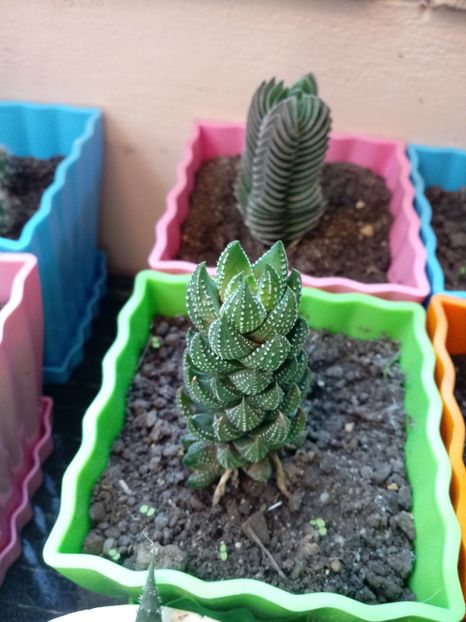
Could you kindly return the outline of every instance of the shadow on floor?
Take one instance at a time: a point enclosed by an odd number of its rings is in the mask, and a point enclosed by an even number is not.
[[[42,549],[58,513],[62,474],[80,446],[82,416],[99,389],[101,377],[101,360],[114,339],[116,332],[116,315],[131,293],[132,279],[111,277],[108,283],[108,292],[101,304],[100,312],[93,325],[93,335],[86,346],[84,360],[66,385],[45,385],[43,394],[53,398],[54,452],[44,465],[44,483],[33,498],[34,517],[22,531],[22,555],[10,568],[0,589],[0,622],[46,622],[60,615],[88,608],[123,602],[95,594],[80,588],[46,566],[42,558]]]

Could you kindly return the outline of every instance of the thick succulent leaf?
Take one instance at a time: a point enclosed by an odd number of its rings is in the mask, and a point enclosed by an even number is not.
[[[299,96],[303,94],[318,96],[318,87],[317,82],[315,76],[311,73],[304,76],[297,81],[290,87],[289,91],[288,96]]]
[[[302,350],[307,337],[309,334],[309,328],[306,322],[303,318],[299,317],[291,330],[287,335],[287,338],[289,342],[291,347],[290,352],[296,355]]]
[[[240,391],[229,381],[227,376],[214,376],[211,380],[211,388],[216,398],[222,403],[224,407],[228,407],[230,405],[239,403],[242,397],[241,391]]]
[[[302,400],[302,395],[300,390],[297,384],[293,384],[289,390],[288,390],[278,408],[278,410],[284,414],[284,415],[289,417],[295,413],[300,404]]]
[[[217,478],[219,474],[217,468],[211,468],[209,469],[197,469],[192,471],[189,476],[187,481],[187,485],[191,488],[198,489],[207,487],[213,483]]]
[[[185,419],[189,419],[194,413],[194,410],[192,402],[190,398],[186,393],[183,388],[179,388],[177,392],[176,399],[176,403],[178,411],[180,412]]]
[[[206,469],[215,467],[216,461],[216,454],[215,445],[204,441],[197,441],[190,445],[185,454],[183,460],[183,464],[189,467],[193,468]]]
[[[307,396],[306,395],[312,382],[312,375],[308,367],[306,367],[301,377],[297,382],[298,385],[301,391],[303,396]]]
[[[252,274],[252,270],[250,262],[241,245],[238,241],[233,241],[226,246],[219,258],[216,269],[216,278],[218,291],[222,300],[225,300],[225,291],[232,278],[240,274],[245,275]]]
[[[256,481],[264,482],[268,481],[272,473],[272,467],[270,461],[268,457],[267,457],[259,462],[254,463],[248,466],[245,471],[249,477]]]
[[[227,319],[237,330],[241,334],[249,333],[253,331],[262,324],[267,314],[265,307],[259,299],[251,290],[248,280],[244,279],[240,286],[236,290],[224,303],[222,309],[222,313]]]
[[[288,436],[285,442],[292,444],[296,444],[301,438],[304,432],[306,423],[306,417],[303,411],[299,409],[294,417],[290,421],[290,426]]]
[[[300,272],[293,268],[287,280],[287,285],[295,294],[298,305],[298,307],[301,299],[302,287],[302,281]]]
[[[192,363],[193,367],[200,371],[214,373],[225,373],[233,371],[240,368],[240,364],[232,360],[228,361],[221,358],[213,351],[209,344],[208,339],[199,333],[196,333],[190,340],[188,347],[189,356]]]
[[[186,424],[189,431],[195,437],[200,440],[214,442],[216,439],[213,428],[214,419],[214,415],[207,413],[200,413],[186,419]]]
[[[210,326],[208,336],[210,346],[217,355],[226,360],[236,359],[240,359],[251,353],[255,347],[254,343],[240,334],[224,315],[213,322]]]
[[[231,468],[235,469],[243,466],[246,462],[245,458],[239,454],[231,444],[221,444],[217,445],[216,454],[216,458],[219,464],[226,469],[230,469]]]
[[[291,388],[293,384],[297,383],[298,377],[298,364],[296,356],[290,356],[280,368],[275,373],[275,379],[283,390],[286,392]]]
[[[216,417],[214,422],[213,427],[215,435],[215,440],[224,443],[234,440],[242,436],[242,432],[232,424],[226,414],[221,414]]]
[[[254,158],[262,123],[265,116],[278,102],[287,97],[288,90],[281,81],[277,83],[274,77],[269,82],[262,82],[254,94],[249,108],[246,132],[246,145],[241,162],[241,169],[238,182],[235,189],[235,193],[239,204],[240,210],[243,211],[246,207],[252,183],[252,174]]]
[[[245,462],[250,463],[257,463],[264,459],[270,451],[270,449],[264,439],[256,435],[255,435],[242,438],[235,442],[234,445],[236,449]]]
[[[273,374],[270,372],[262,371],[251,369],[243,369],[229,374],[229,378],[233,385],[245,395],[255,395],[265,390],[269,386],[273,379]]]
[[[244,433],[252,430],[260,424],[264,418],[265,413],[251,405],[247,398],[243,398],[240,404],[227,410],[225,414],[229,421],[239,430]]]
[[[223,295],[223,299],[226,300],[232,295],[233,295],[243,282],[244,278],[244,274],[241,272],[234,276],[229,282]]]
[[[186,298],[188,313],[195,327],[201,332],[206,333],[210,325],[219,315],[220,303],[217,288],[215,282],[209,275],[204,261],[195,270],[188,284]]]
[[[185,383],[185,387],[188,392],[196,403],[200,405],[203,410],[212,411],[218,410],[223,405],[215,396],[213,392],[205,381],[194,375],[190,379],[189,383]]]
[[[271,421],[263,425],[255,432],[255,436],[261,439],[268,446],[270,450],[283,446],[288,436],[290,428],[290,423],[287,417],[281,413],[279,411],[275,418]]]
[[[287,278],[289,269],[287,256],[283,242],[277,240],[270,249],[261,256],[252,266],[255,277],[259,280],[262,278],[267,266],[271,266],[275,271],[281,281],[285,282]]]
[[[279,368],[286,359],[290,349],[290,345],[286,337],[277,334],[273,336],[257,348],[254,352],[242,359],[241,363],[246,367],[266,371],[273,371]]]
[[[260,341],[264,341],[270,338],[273,334],[277,333],[285,336],[293,328],[298,316],[298,306],[294,292],[287,287],[284,294],[281,299],[258,329],[251,334],[252,339]]]
[[[194,443],[198,441],[198,440],[193,434],[190,433],[184,434],[181,439],[181,443],[184,449],[185,450],[186,450]]]
[[[274,383],[271,387],[256,395],[252,395],[247,398],[248,404],[256,408],[271,411],[276,409],[282,400],[284,393],[278,383]]]
[[[271,311],[284,294],[286,286],[286,282],[280,278],[275,270],[272,266],[267,265],[259,281],[259,289],[258,291],[259,297],[267,312],[267,313]]]
[[[300,238],[316,224],[323,212],[324,205],[319,180],[327,146],[330,127],[330,113],[328,107],[317,97],[301,91],[278,103],[264,118],[261,126],[253,161],[253,170],[249,194],[243,206],[245,221],[253,236],[268,244],[280,239],[287,243]]]

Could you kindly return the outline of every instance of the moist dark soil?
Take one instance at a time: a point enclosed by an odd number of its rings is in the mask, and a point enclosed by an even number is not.
[[[426,195],[432,206],[432,224],[437,240],[437,256],[445,275],[445,289],[466,289],[466,231],[464,225],[466,221],[466,187],[456,192],[447,191],[437,186],[432,186],[426,190]]]
[[[213,488],[195,491],[186,487],[187,469],[180,463],[183,452],[180,441],[186,426],[175,405],[175,394],[182,381],[181,364],[187,326],[185,318],[155,318],[152,338],[148,342],[128,394],[125,426],[113,446],[109,464],[94,488],[90,511],[92,528],[84,543],[84,552],[107,556],[132,569],[147,569],[150,553],[149,538],[158,545],[158,567],[183,569],[205,580],[245,577],[263,580],[295,593],[326,591],[340,593],[370,604],[415,598],[406,585],[414,562],[413,543],[415,534],[411,508],[411,492],[404,468],[405,414],[403,410],[403,376],[398,365],[399,345],[389,340],[363,341],[323,332],[312,332],[306,346],[315,379],[303,407],[309,416],[304,443],[299,450],[283,456],[291,495],[289,502],[279,494],[274,482],[259,484],[242,475],[236,488],[231,485],[217,508],[211,508]],[[261,545],[249,538],[252,529]]]
[[[386,282],[390,260],[389,235],[392,219],[389,207],[391,195],[383,179],[367,169],[348,163],[324,164],[322,176],[322,188],[327,205],[326,210],[316,227],[306,234],[299,243],[288,245],[287,252],[290,263],[303,273],[318,277],[331,276],[345,277],[367,283]],[[190,200],[189,214],[182,226],[182,241],[177,258],[198,263],[205,260],[208,265],[215,265],[222,250],[231,240],[239,240],[249,257],[255,260],[266,250],[266,246],[252,237],[244,223],[234,196],[234,185],[238,174],[239,158],[217,158],[209,161],[200,168]]]
[[[456,355],[452,356],[452,360],[455,367],[456,374],[454,394],[462,413],[466,420],[466,354],[463,355]],[[466,462],[466,444],[465,446],[463,456],[463,458]]]
[[[39,209],[41,197],[46,188],[53,182],[56,168],[63,158],[59,156],[47,159],[24,158],[11,156],[11,163],[13,171],[11,179],[6,189],[9,199],[8,203],[7,226],[6,230],[0,232],[1,236],[14,240],[19,239],[24,226],[31,216]]]

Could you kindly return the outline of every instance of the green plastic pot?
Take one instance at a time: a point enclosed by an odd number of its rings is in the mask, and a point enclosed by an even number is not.
[[[416,531],[416,562],[409,587],[417,595],[417,602],[401,602],[379,605],[367,605],[334,593],[314,593],[294,595],[264,583],[248,579],[206,582],[182,572],[162,569],[157,572],[158,586],[165,605],[198,611],[209,611],[221,620],[229,618],[218,612],[239,608],[246,608],[259,619],[323,622],[386,621],[411,621],[459,622],[465,610],[457,569],[461,533],[449,498],[450,465],[440,437],[441,402],[434,380],[434,355],[425,330],[425,313],[421,307],[412,303],[390,302],[359,294],[332,294],[304,288],[301,310],[311,326],[364,339],[375,338],[384,335],[399,341],[401,346],[401,366],[405,374],[405,407],[408,417],[406,449],[407,469],[413,492],[413,509]],[[103,383],[100,391],[83,419],[83,443],[64,475],[60,513],[44,549],[45,561],[69,579],[84,587],[107,595],[132,597],[139,594],[145,582],[145,572],[129,570],[107,559],[81,553],[83,542],[90,528],[89,509],[92,488],[105,468],[113,442],[124,424],[126,393],[135,372],[141,351],[148,337],[151,320],[157,314],[172,316],[185,313],[185,292],[188,276],[173,276],[146,270],[138,275],[133,294],[118,317],[118,336],[103,361]]]

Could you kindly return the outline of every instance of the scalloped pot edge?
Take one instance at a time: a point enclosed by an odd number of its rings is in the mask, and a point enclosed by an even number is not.
[[[119,605],[121,606],[102,607],[70,614],[54,619],[57,622],[135,622],[138,608],[138,605]],[[163,622],[215,622],[210,618],[200,616],[195,613],[165,608],[162,609],[162,616]]]
[[[396,303],[358,294],[334,294],[303,288],[302,311],[311,326],[366,339],[383,335],[400,340],[401,347],[401,365],[407,377],[405,407],[412,425],[407,426],[406,456],[408,475],[413,487],[417,563],[410,581],[411,588],[418,597],[418,602],[401,602],[371,606],[332,593],[317,593],[294,595],[264,583],[248,579],[238,579],[208,583],[182,572],[162,569],[156,572],[159,590],[165,604],[212,615],[226,622],[230,610],[243,608],[266,620],[282,620],[328,622],[337,620],[350,622],[402,620],[458,622],[464,613],[464,603],[457,572],[460,532],[449,497],[450,465],[439,432],[441,401],[433,380],[434,355],[425,330],[425,313],[418,304]],[[80,553],[90,525],[88,513],[83,510],[89,503],[93,485],[105,468],[112,443],[124,424],[125,396],[147,339],[152,318],[158,314],[170,316],[186,312],[185,293],[188,277],[146,271],[138,275],[133,294],[119,315],[117,338],[104,359],[102,388],[84,416],[82,445],[64,475],[60,513],[44,549],[44,557],[47,563],[73,581],[89,589],[110,595],[138,596],[144,584],[146,572],[131,571],[107,559]]]
[[[442,434],[452,465],[452,475],[451,496],[462,533],[462,540],[459,569],[463,592],[466,598],[466,467],[464,462],[463,453],[465,445],[465,423],[463,414],[455,398],[454,391],[456,379],[456,372],[450,355],[461,354],[466,354],[466,300],[450,296],[437,294],[432,297],[428,308],[427,319],[428,332],[432,340],[437,360],[436,365],[436,378],[443,403]]]
[[[389,239],[392,259],[387,283],[367,284],[341,277],[313,277],[303,273],[303,285],[334,292],[356,292],[374,295],[386,299],[422,302],[429,293],[429,285],[426,273],[426,251],[419,236],[420,224],[414,205],[414,189],[410,180],[410,164],[405,152],[405,145],[401,141],[379,139],[359,134],[332,133],[326,160],[332,162],[339,161],[350,162],[366,167],[383,176],[392,194],[391,209],[394,219]],[[181,242],[181,226],[189,211],[189,196],[194,186],[196,173],[203,162],[214,157],[239,155],[243,150],[245,124],[200,122],[195,124],[182,159],[178,166],[175,185],[167,195],[165,211],[155,226],[155,244],[148,258],[151,269],[177,274],[192,272],[196,266],[192,262],[175,259]],[[214,269],[209,267],[210,274],[214,273]]]

